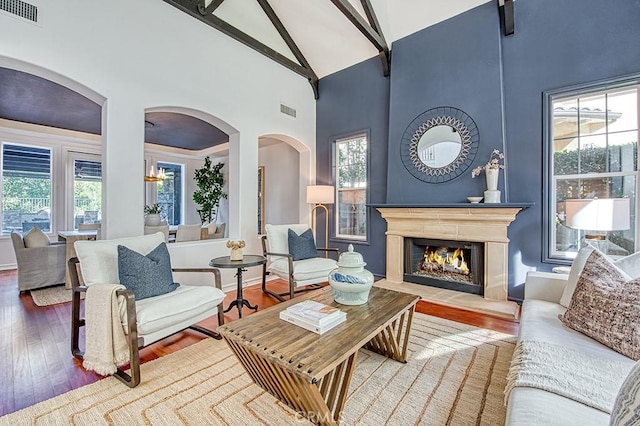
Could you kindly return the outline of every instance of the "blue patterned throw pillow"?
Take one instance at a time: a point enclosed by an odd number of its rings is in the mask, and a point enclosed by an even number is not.
[[[174,291],[180,285],[173,282],[169,253],[165,243],[162,243],[145,256],[122,245],[118,245],[118,271],[120,283],[134,292],[136,300],[157,296]]]
[[[288,229],[288,242],[289,252],[293,257],[294,261],[318,257],[313,235],[313,234],[310,228],[298,236],[292,229]]]

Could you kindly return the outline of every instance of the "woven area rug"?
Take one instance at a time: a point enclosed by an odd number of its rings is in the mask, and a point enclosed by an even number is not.
[[[342,420],[344,425],[401,425],[412,424],[435,425],[491,425],[504,424],[503,392],[516,337],[421,314],[415,314],[411,333],[408,362],[403,364],[366,350],[359,352]],[[110,377],[0,418],[0,425],[31,424],[92,424],[163,425],[190,424],[225,425],[302,425],[307,421],[254,384],[223,341],[207,339],[180,351],[142,365],[142,383],[132,390]]]
[[[72,299],[72,292],[70,289],[66,289],[64,285],[56,286],[33,290],[29,291],[34,302],[38,306],[48,306],[56,304],[70,302]]]

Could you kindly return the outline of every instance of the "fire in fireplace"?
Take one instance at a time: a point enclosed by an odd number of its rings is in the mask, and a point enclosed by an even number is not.
[[[405,238],[405,258],[404,277],[405,281],[475,294],[483,294],[483,243],[437,240],[418,238]]]

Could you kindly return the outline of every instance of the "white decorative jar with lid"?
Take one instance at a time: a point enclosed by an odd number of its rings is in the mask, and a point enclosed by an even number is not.
[[[364,268],[365,263],[361,254],[354,251],[354,247],[350,244],[348,247],[348,251],[341,254],[338,261],[338,268],[332,271],[329,275],[329,283],[332,288],[335,301],[340,304],[347,305],[359,305],[367,303],[370,291],[372,287],[374,279],[372,273]]]

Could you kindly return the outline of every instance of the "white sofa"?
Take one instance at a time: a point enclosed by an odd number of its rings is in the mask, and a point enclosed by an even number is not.
[[[636,363],[632,360],[586,336],[563,325],[557,316],[566,310],[559,302],[569,275],[538,272],[529,272],[525,285],[525,299],[523,305],[518,340],[536,340],[591,353],[597,356],[621,361],[628,364],[630,368]],[[510,393],[507,403],[506,425],[561,425],[565,426],[572,425],[588,426],[593,425],[608,425],[610,416],[604,412],[565,397],[540,389],[528,387],[517,387]]]

